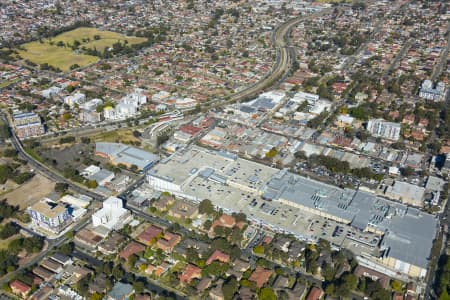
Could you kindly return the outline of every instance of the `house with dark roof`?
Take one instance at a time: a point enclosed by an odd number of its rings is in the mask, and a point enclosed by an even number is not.
[[[213,300],[223,300],[225,299],[222,290],[223,285],[224,281],[223,279],[219,279],[216,283],[214,287],[210,290],[209,295],[209,297]]]
[[[129,298],[134,292],[133,286],[130,284],[123,283],[121,282],[117,282],[112,289],[106,296],[106,300],[128,300]]]
[[[93,282],[89,283],[89,292],[92,293],[98,293],[103,294],[101,293],[106,293],[108,284],[108,280],[107,276],[103,273],[102,273],[98,275],[97,275],[94,280]]]
[[[68,256],[58,252],[49,257],[52,259],[52,260],[64,266],[65,266],[69,265],[73,263],[72,259]]]
[[[33,268],[32,273],[38,276],[44,280],[45,281],[50,281],[55,274],[52,272],[40,266],[36,266],[38,267]]]

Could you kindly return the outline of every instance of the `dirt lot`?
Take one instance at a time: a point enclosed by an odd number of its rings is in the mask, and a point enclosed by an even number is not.
[[[71,166],[77,169],[83,166],[82,162],[83,156],[93,158],[95,159],[94,154],[94,146],[79,143],[64,147],[57,145],[49,149],[42,150],[39,154],[47,164],[60,171],[62,171],[67,167]]]
[[[2,198],[6,198],[8,202],[12,205],[19,205],[21,209],[25,209],[32,204],[40,200],[54,190],[54,183],[40,174],[36,174],[32,179],[16,189],[8,193],[3,195]]]

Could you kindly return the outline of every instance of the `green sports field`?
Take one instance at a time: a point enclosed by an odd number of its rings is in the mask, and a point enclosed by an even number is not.
[[[82,67],[96,62],[100,59],[98,57],[79,53],[71,49],[68,45],[73,45],[75,41],[81,42],[79,48],[84,47],[101,51],[117,42],[123,43],[127,41],[129,45],[142,43],[146,40],[145,38],[133,37],[123,35],[119,33],[108,31],[102,31],[95,28],[81,27],[70,31],[66,32],[52,38],[46,39],[41,42],[37,41],[24,44],[20,47],[26,50],[19,49],[18,52],[21,57],[39,65],[46,63],[65,72],[69,70],[72,65],[77,64]],[[57,45],[61,41],[66,45],[61,47]],[[101,39],[95,40],[94,36],[99,36]]]

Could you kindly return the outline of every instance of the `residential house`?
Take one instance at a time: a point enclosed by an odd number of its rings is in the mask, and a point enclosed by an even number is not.
[[[306,300],[318,300],[322,299],[322,298],[324,294],[323,290],[321,288],[317,287],[313,286],[315,287],[312,287],[306,298]]]
[[[38,267],[33,268],[32,273],[38,276],[44,280],[45,281],[50,281],[55,274],[52,272],[40,266],[36,266]]]
[[[177,234],[169,232],[166,232],[162,238],[157,241],[156,246],[157,248],[161,249],[165,252],[169,253],[173,251],[174,247],[181,241],[181,236]]]
[[[269,270],[258,266],[253,272],[248,280],[254,282],[258,288],[260,288],[264,286],[268,281],[272,275],[273,274],[273,270]]]
[[[209,288],[212,282],[212,278],[208,277],[201,279],[197,285],[196,288],[199,294],[203,293],[205,290]]]
[[[51,256],[50,257],[52,260],[60,264],[65,267],[73,263],[72,259],[68,256],[57,252]]]
[[[358,265],[354,271],[354,273],[358,278],[365,277],[369,278],[374,281],[378,281],[383,288],[388,288],[390,282],[390,278],[386,275],[382,273],[373,270],[360,265]]]
[[[13,293],[22,297],[22,298],[26,298],[29,293],[30,293],[31,289],[32,288],[28,285],[19,280],[13,280],[9,285],[11,289],[12,293]]]
[[[209,297],[213,300],[225,300],[224,295],[222,291],[222,289],[224,281],[223,279],[219,279],[216,283],[215,287],[211,289],[209,293]]]
[[[168,212],[168,215],[176,218],[185,219],[192,219],[196,217],[198,213],[198,206],[184,201],[177,201],[173,206]]]
[[[231,268],[229,268],[226,274],[228,275],[226,276],[235,276],[239,281],[242,277],[244,272],[248,270],[250,267],[250,263],[246,261],[240,259],[236,259],[233,263]]]
[[[258,299],[257,295],[253,290],[248,287],[244,287],[242,285],[239,289],[237,294],[234,299],[237,300],[254,300]]]
[[[97,275],[94,280],[93,282],[89,283],[89,292],[92,293],[99,293],[101,294],[106,293],[108,284],[108,280],[107,276],[103,273]]]
[[[180,283],[185,284],[189,284],[192,280],[196,278],[200,279],[201,277],[201,269],[191,264],[189,264],[179,276]]]
[[[219,261],[223,263],[228,263],[230,260],[230,256],[227,254],[226,254],[219,250],[215,250],[209,258],[207,259],[206,264],[207,265],[208,265],[215,261]]]
[[[112,289],[106,296],[106,300],[126,300],[130,299],[130,297],[134,292],[133,286],[130,284],[123,283],[121,282],[117,282]]]
[[[152,225],[148,227],[137,237],[138,241],[146,245],[151,245],[153,244],[162,236],[163,230],[156,226]]]
[[[41,266],[48,270],[53,272],[54,273],[60,273],[63,271],[62,264],[59,263],[55,261],[50,258],[45,258],[45,259],[41,261],[40,266]]]
[[[134,254],[139,254],[145,251],[146,247],[143,245],[139,243],[132,241],[119,253],[119,257],[120,257],[125,260],[128,260],[129,257]]]
[[[152,205],[154,207],[159,211],[166,211],[170,205],[171,205],[175,202],[175,198],[172,196],[168,196],[162,195],[159,199],[155,201]]]

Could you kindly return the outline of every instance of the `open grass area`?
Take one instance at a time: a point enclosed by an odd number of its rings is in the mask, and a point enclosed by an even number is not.
[[[132,130],[130,129],[117,129],[117,130],[102,132],[102,133],[91,136],[91,140],[95,141],[96,142],[113,142],[129,144],[136,142],[140,142],[140,139],[135,137]]]
[[[82,54],[75,53],[72,49],[65,47],[59,47],[55,45],[51,45],[48,41],[44,41],[44,43],[36,42],[31,42],[23,45],[26,51],[22,50],[18,50],[19,55],[23,58],[27,59],[36,64],[40,65],[46,63],[51,66],[58,68],[65,72],[69,71],[71,65],[77,64],[82,67],[96,62],[100,59],[94,56]]]
[[[20,237],[21,235],[22,234],[17,234],[15,235],[14,235],[6,239],[0,239],[0,250],[3,250],[8,248],[10,242]]]
[[[82,67],[96,62],[100,59],[95,56],[83,54],[72,50],[69,45],[74,45],[75,41],[81,42],[79,48],[86,47],[84,48],[95,49],[101,51],[117,42],[123,43],[127,41],[129,45],[142,43],[146,40],[145,38],[133,37],[129,37],[116,32],[102,31],[95,28],[81,27],[61,34],[55,37],[39,41],[27,43],[21,46],[24,50],[19,49],[18,52],[21,57],[39,65],[46,63],[51,66],[58,68],[65,72],[70,70],[71,65],[77,64]],[[57,46],[58,42],[63,42],[65,46]],[[95,40],[96,35],[101,38]]]
[[[114,43],[119,42],[123,43],[126,39],[129,45],[138,44],[146,41],[146,38],[138,37],[126,36],[122,34],[114,32],[108,31],[102,31],[95,28],[85,27],[81,27],[70,31],[66,32],[59,35],[51,39],[55,42],[55,44],[59,41],[72,45],[76,39],[81,42],[81,46],[85,46],[87,48],[93,49],[95,48],[100,51],[104,51],[104,48],[112,46]],[[101,39],[95,40],[95,36],[99,36]],[[83,43],[83,39],[89,40]]]

